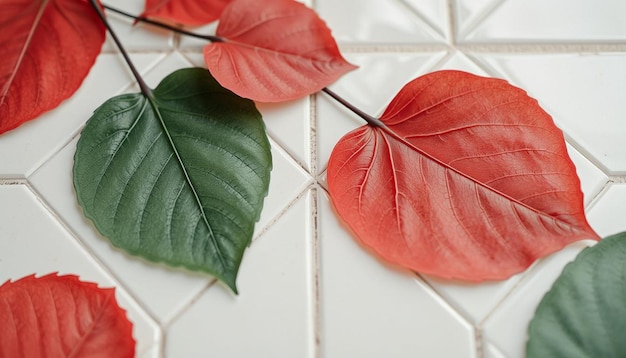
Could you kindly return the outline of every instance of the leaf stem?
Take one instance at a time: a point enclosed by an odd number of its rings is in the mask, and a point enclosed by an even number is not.
[[[178,33],[192,37],[203,39],[212,42],[223,42],[222,38],[216,36],[199,34],[193,32],[187,31],[178,27],[157,21],[152,20],[144,17],[136,16],[119,9],[103,4],[102,6],[106,9],[113,12],[135,20],[136,21],[142,22],[158,27],[172,31]]]
[[[385,124],[379,119],[368,114],[357,108],[353,105],[328,88],[323,88],[322,91],[329,95],[338,102],[366,121],[370,126],[385,128]]]
[[[96,0],[89,0],[92,7],[96,12],[107,29],[117,46],[125,60],[137,82],[139,86],[142,93],[148,98],[152,98],[152,91],[147,85],[137,70],[126,51],[121,42],[111,27],[106,18],[102,10],[98,4]]]

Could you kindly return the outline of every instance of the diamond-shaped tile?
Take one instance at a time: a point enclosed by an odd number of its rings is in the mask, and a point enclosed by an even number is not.
[[[600,196],[592,205],[589,210],[588,217],[590,224],[599,235],[603,237],[626,231],[626,184],[622,183],[618,184],[613,184],[606,190]]]
[[[472,327],[455,311],[412,273],[393,268],[383,263],[353,239],[347,229],[340,224],[326,196],[322,193],[319,197],[318,227],[320,251],[322,327],[321,348],[325,358],[356,357],[474,357],[475,347]],[[442,340],[455,344],[441,344]]]
[[[447,36],[448,28],[448,11],[447,2],[436,0],[400,0],[412,8],[413,13],[421,19],[426,24],[437,32],[440,36],[445,38]]]
[[[626,24],[623,20],[623,16],[626,12],[626,3],[620,0],[605,0],[589,2],[583,1],[554,0],[550,1],[536,0],[508,0],[503,2],[471,32],[463,34],[462,38],[467,41],[488,42],[525,42],[568,41],[582,42],[587,41],[623,41],[626,37]],[[460,8],[471,8],[473,0],[460,0]]]
[[[475,56],[481,63],[499,73],[516,85],[527,90],[532,97],[536,98],[545,110],[552,115],[556,122],[566,133],[570,141],[577,144],[577,149],[584,150],[585,154],[593,163],[614,174],[626,174],[626,147],[621,144],[626,134],[626,122],[623,115],[626,111],[626,93],[623,89],[626,78],[626,55],[618,53],[582,56],[575,54],[542,55],[524,54],[488,54]]]
[[[191,305],[167,330],[167,357],[256,357],[289,358],[293,357],[314,358],[315,339],[313,290],[314,286],[314,276],[312,272],[312,225],[310,218],[311,197],[300,199],[271,229],[253,243],[244,258],[238,278],[239,295],[235,296],[222,285],[214,285]]]
[[[403,86],[415,78],[425,73],[445,56],[445,52],[412,53],[350,53],[345,55],[346,60],[360,67],[344,75],[335,83],[329,87],[358,108],[371,115],[380,116],[389,102]]]
[[[456,35],[458,38],[462,38],[464,34],[468,33],[481,23],[482,19],[483,20],[500,6],[505,0],[455,0],[454,3],[455,18],[456,22],[455,24],[457,31]]]
[[[293,161],[288,154],[272,141],[272,156],[273,164],[268,195],[265,199],[262,214],[256,226],[256,233],[263,229],[274,219],[300,194],[311,184],[312,180],[309,174]]]
[[[102,287],[113,287],[117,284],[111,277],[52,215],[39,202],[33,193],[24,185],[2,185],[0,189],[0,200],[3,204],[0,208],[0,284],[10,279],[15,280],[33,274],[42,275],[55,272],[62,274],[73,274],[79,276],[81,280],[95,282]],[[142,356],[157,343],[159,328],[132,299],[123,288],[118,286],[116,290],[116,297],[120,305],[127,310],[128,318],[134,323],[133,333],[137,343],[137,355]]]
[[[395,0],[384,1],[370,0],[344,0],[340,1],[326,0],[317,0],[314,5],[321,18],[325,20],[331,29],[336,40],[341,43],[375,44],[380,43],[441,43],[446,41],[441,34],[426,23],[415,13],[415,9],[403,1]],[[431,15],[439,11],[437,10],[427,12]],[[445,28],[446,24],[437,26],[437,28]],[[437,6],[431,3],[430,7]]]
[[[310,101],[309,96],[305,98],[285,103],[260,103],[256,106],[263,116],[264,121],[267,127],[268,134],[286,151],[292,155],[299,165],[308,170],[311,170],[311,150],[310,145],[311,129],[310,120],[311,114]]]
[[[38,167],[48,158],[67,143],[78,129],[104,101],[122,91],[134,80],[123,60],[116,55],[108,54],[101,54],[82,85],[74,95],[55,109],[15,129],[0,136],[0,152],[7,153],[0,162],[0,178],[8,178],[25,177]],[[161,55],[146,55],[141,54],[131,56],[139,69],[147,68],[160,59]]]

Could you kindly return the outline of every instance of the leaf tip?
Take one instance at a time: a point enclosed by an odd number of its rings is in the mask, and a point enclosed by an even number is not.
[[[220,281],[230,288],[235,295],[239,294],[236,283],[236,273],[233,275],[226,275],[219,278]]]

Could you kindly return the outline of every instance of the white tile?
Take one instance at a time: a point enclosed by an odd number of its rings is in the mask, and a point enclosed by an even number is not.
[[[376,116],[380,116],[388,104],[405,84],[427,72],[433,66],[444,57],[445,52],[417,53],[351,53],[345,55],[346,60],[360,67],[344,75],[335,83],[328,87],[366,113]]]
[[[626,184],[622,183],[620,184],[613,184],[605,191],[601,195],[592,205],[588,214],[588,219],[593,229],[602,237],[606,237],[610,235],[626,231]]]
[[[502,352],[498,350],[498,349],[495,345],[487,343],[486,345],[485,343],[484,354],[485,358],[507,358]]]
[[[271,140],[272,148],[272,155],[273,167],[270,176],[270,184],[267,197],[265,198],[261,215],[255,229],[255,236],[283,211],[287,208],[287,206],[311,184],[312,180],[308,173],[297,164],[293,160],[286,152]]]
[[[525,357],[525,345],[528,326],[540,301],[559,275],[566,264],[572,261],[581,250],[588,246],[591,242],[583,241],[571,244],[562,250],[543,259],[534,266],[520,284],[489,317],[483,324],[483,337],[486,342],[490,342],[497,346],[504,356],[510,358]]]
[[[186,35],[180,35],[179,49],[186,51],[190,50],[201,53],[203,47],[204,47],[212,42],[205,39],[199,38],[194,37]],[[218,22],[214,22],[206,25],[193,28],[186,28],[186,30],[200,35],[215,35],[217,27]]]
[[[147,85],[151,88],[155,89],[163,79],[173,72],[180,69],[187,68],[192,66],[188,60],[178,52],[171,52],[163,56],[159,62],[152,67],[142,73],[142,75]],[[132,88],[127,90],[126,92],[139,92],[139,87],[135,84]]]
[[[472,324],[478,325],[515,286],[519,281],[523,274],[517,274],[505,280],[499,281],[490,281],[478,284],[454,280],[447,280],[427,275],[423,275],[424,279],[428,281],[439,294],[455,308]]]
[[[33,274],[40,276],[54,272],[77,275],[83,281],[95,282],[102,287],[115,287],[116,283],[63,227],[38,201],[31,191],[24,185],[12,185],[8,186],[0,186],[0,202],[4,204],[0,206],[0,284],[10,279],[15,280]],[[139,355],[148,350],[156,341],[159,329],[121,287],[116,287],[116,297],[120,306],[126,310],[129,319],[133,324],[133,335],[137,342],[136,351]]]
[[[344,0],[340,1],[328,0],[315,0],[315,7],[320,17],[327,22],[336,40],[340,43],[364,43],[368,44],[393,43],[442,43],[446,40],[434,29],[426,23],[415,13],[413,8],[402,1],[396,0],[383,1],[371,0]],[[436,11],[429,11],[429,15]]]
[[[500,73],[514,84],[528,91],[531,97],[536,98],[545,110],[552,115],[557,125],[563,129],[570,141],[577,144],[577,148],[584,151],[584,155],[613,174],[626,174],[626,147],[621,143],[626,133],[626,122],[623,117],[626,112],[626,93],[623,89],[626,78],[626,53],[607,53],[594,55],[563,54],[545,55],[528,54],[524,55],[505,54],[501,55],[496,54],[476,56],[484,65]]]
[[[411,7],[414,13],[425,23],[437,32],[442,37],[446,38],[448,35],[448,30],[449,26],[448,21],[448,11],[447,2],[439,0],[401,0]]]
[[[474,29],[479,23],[506,0],[455,0],[454,3],[455,24],[457,31],[456,36],[461,38],[472,29]]]
[[[493,77],[493,74],[488,73],[471,59],[468,55],[458,51],[455,51],[442,63],[437,66],[434,70],[458,70],[467,72],[475,74],[481,76],[489,77]]]
[[[320,279],[322,320],[321,337],[322,353],[325,358],[357,357],[361,358],[376,357],[474,357],[475,349],[472,327],[445,302],[417,278],[413,273],[393,268],[383,263],[356,242],[339,222],[332,209],[326,195],[319,195],[319,237],[321,274]]]
[[[309,96],[305,98],[285,103],[261,103],[257,104],[257,108],[261,113],[267,128],[268,134],[286,151],[296,160],[299,165],[307,170],[311,171],[311,149],[309,143],[311,135],[310,113],[311,115],[310,101]]]
[[[338,141],[345,135],[352,130],[365,124],[365,122],[354,114],[343,107],[326,95],[322,94],[317,96],[317,119],[316,130],[317,152],[317,169],[318,173],[322,173],[326,168],[331,152]]]
[[[489,41],[498,42],[535,42],[558,41],[584,42],[595,41],[623,41],[626,37],[626,24],[623,20],[623,16],[626,12],[626,3],[621,0],[576,1],[560,0],[545,1],[541,0],[506,0],[471,32],[463,36],[465,40],[470,41],[485,42]],[[470,3],[475,0],[460,0],[461,8],[471,7]]]
[[[311,250],[310,198],[303,198],[295,205],[267,232],[253,243],[244,258],[238,279],[239,295],[235,296],[223,285],[214,285],[205,293],[180,317],[167,329],[166,356],[171,357],[235,357],[286,358],[296,357],[313,358],[315,342],[313,293],[314,287],[314,277],[311,269],[313,257]]]
[[[55,109],[46,113],[38,118],[0,136],[0,152],[11,155],[4,155],[0,163],[0,178],[8,178],[25,177],[38,167],[48,158],[66,144],[74,133],[86,122],[96,108],[109,98],[117,94],[134,81],[133,77],[122,59],[116,55],[108,54],[101,54],[85,80],[77,92]],[[140,70],[151,65],[160,59],[161,55],[133,55],[132,59]]]

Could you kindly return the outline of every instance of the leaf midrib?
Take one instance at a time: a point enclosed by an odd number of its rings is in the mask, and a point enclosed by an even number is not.
[[[589,234],[594,233],[574,225],[559,218],[550,215],[518,200],[488,185],[483,183],[469,175],[449,165],[409,142],[403,137],[387,126],[379,127],[383,132],[388,134],[414,150],[423,156],[440,166],[455,173],[477,185],[493,193],[506,199],[511,202],[521,206],[537,214],[538,215],[563,224],[575,231],[589,233]]]
[[[154,98],[151,96],[147,98],[157,117],[160,125],[163,131],[166,135],[167,141],[175,155],[177,161],[184,175],[186,183],[188,184],[192,192],[197,205],[200,211],[202,219],[209,231],[209,238],[216,251],[218,258],[223,269],[226,270],[227,268],[222,251],[218,244],[214,233],[201,201],[194,185],[189,175],[186,167],[181,158],[177,148],[159,110],[159,106]]]

